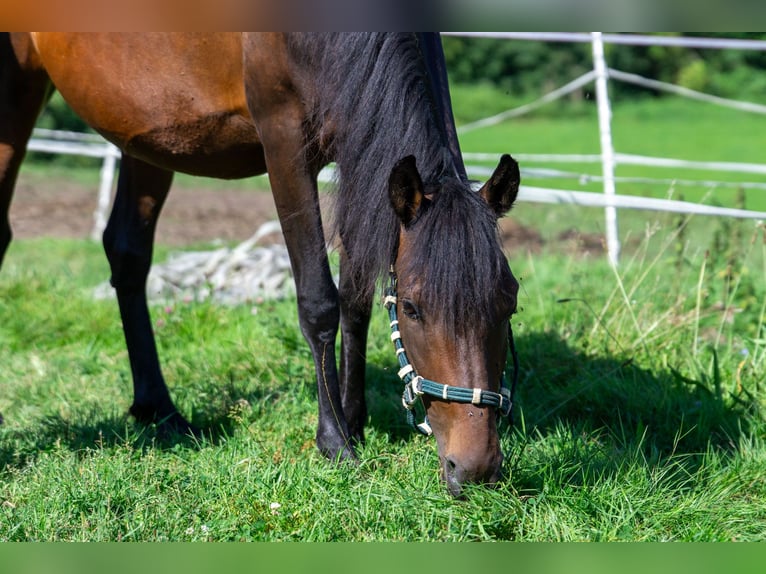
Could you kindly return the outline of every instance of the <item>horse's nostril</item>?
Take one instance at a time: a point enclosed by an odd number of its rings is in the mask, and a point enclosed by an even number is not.
[[[471,461],[467,464],[458,457],[454,456],[448,456],[444,458],[443,467],[444,476],[447,481],[462,484],[467,482],[476,483],[492,483],[498,481],[501,467],[502,454],[499,454],[486,461],[481,462]]]
[[[470,480],[464,467],[455,459],[451,457],[446,457],[444,466],[445,476],[448,483],[451,483],[456,486],[462,485],[466,480]]]
[[[463,478],[456,461],[449,457],[445,457],[443,468],[444,474],[443,478],[444,478],[450,493],[455,497],[461,497]]]
[[[447,480],[453,480],[458,482],[462,482],[462,478],[460,470],[457,464],[454,459],[448,457],[444,462],[444,469],[447,473]]]

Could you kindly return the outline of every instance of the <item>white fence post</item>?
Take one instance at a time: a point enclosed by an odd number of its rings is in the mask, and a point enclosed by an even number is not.
[[[592,32],[592,47],[594,64],[599,123],[599,127],[602,161],[603,188],[606,201],[605,213],[607,250],[610,263],[614,265],[618,264],[620,249],[617,224],[617,210],[614,204],[615,189],[614,170],[614,152],[611,134],[611,113],[607,87],[607,71],[604,56],[603,42],[600,32]]]
[[[116,165],[116,160],[120,153],[119,149],[111,144],[107,144],[107,149],[104,157],[100,174],[100,181],[97,208],[94,213],[94,224],[91,233],[91,239],[96,240],[100,239],[106,226],[107,212],[110,203]]]

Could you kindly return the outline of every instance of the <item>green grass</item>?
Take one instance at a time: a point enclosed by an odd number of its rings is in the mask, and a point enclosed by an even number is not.
[[[368,399],[371,405],[368,439],[357,467],[330,465],[315,451],[316,395],[309,353],[298,331],[294,300],[264,303],[257,311],[184,302],[154,308],[158,341],[168,383],[181,410],[212,433],[202,441],[163,442],[125,417],[132,387],[115,302],[92,302],[88,292],[106,268],[95,244],[32,239],[12,245],[0,283],[0,340],[3,350],[0,443],[0,540],[762,540],[766,527],[766,472],[763,305],[764,255],[761,240],[749,246],[730,275],[740,281],[726,291],[720,262],[692,256],[678,262],[667,234],[658,232],[646,238],[616,274],[602,260],[551,253],[512,257],[512,265],[522,284],[521,313],[513,320],[523,368],[516,427],[501,430],[508,477],[497,489],[471,488],[466,501],[453,501],[439,482],[435,442],[411,434],[405,424],[383,310],[375,309],[370,347]]]
[[[0,276],[0,409],[6,421],[0,428],[0,540],[515,540],[764,540],[766,529],[766,335],[764,328],[766,265],[764,229],[747,222],[635,212],[619,212],[624,254],[617,272],[599,256],[558,251],[550,243],[538,253],[512,249],[509,260],[521,284],[520,311],[513,321],[522,368],[515,427],[501,430],[507,477],[497,488],[471,487],[465,501],[452,500],[439,480],[435,442],[412,434],[406,426],[384,312],[376,306],[371,333],[368,370],[370,417],[358,467],[331,465],[315,452],[316,390],[310,356],[298,329],[294,300],[264,303],[254,315],[249,307],[225,308],[202,303],[159,305],[152,308],[165,375],[179,409],[211,433],[205,440],[163,441],[125,416],[133,389],[115,302],[90,300],[90,289],[109,274],[99,245],[83,241],[29,240],[13,243]],[[729,129],[717,135],[697,110],[646,102],[615,109],[615,135],[624,151],[700,159],[756,161],[758,130],[725,115]],[[587,111],[569,115],[545,114],[466,136],[462,147],[474,151],[597,153],[596,117]],[[601,231],[601,210],[521,204],[510,215],[550,239],[562,230]],[[662,118],[664,128],[650,127],[646,114]],[[682,122],[695,121],[699,130],[680,132]],[[677,151],[665,139],[680,133]]]
[[[700,161],[763,163],[762,142],[766,127],[766,117],[673,97],[614,102],[612,123],[614,146],[617,152]],[[553,154],[600,154],[597,111],[594,103],[588,101],[572,102],[563,101],[552,104],[524,116],[506,121],[498,125],[469,132],[460,136],[463,152]],[[674,180],[722,181],[732,183],[745,181],[766,183],[764,175],[699,170],[674,169],[617,165],[615,176],[651,178],[666,180],[654,183],[617,183],[618,194],[678,199],[709,204],[766,211],[766,193],[760,189],[741,190],[735,187],[711,186],[704,183],[688,186],[673,183]],[[551,241],[564,232],[574,229],[582,233],[604,234],[604,211],[598,208],[583,209],[562,205],[523,203],[516,206],[512,215],[514,219],[540,233],[544,240]],[[473,121],[478,107],[481,118],[525,103],[483,86],[474,92],[461,88],[452,91],[457,122]],[[550,168],[600,176],[601,164],[567,164],[525,160],[521,162],[523,185],[601,193],[602,183],[587,180],[538,178],[524,173],[525,168]],[[624,209],[619,211],[618,222],[621,243],[627,246],[641,239],[656,222],[665,228],[671,228],[678,222],[679,216]],[[708,249],[711,245],[711,218],[697,217],[688,225],[686,238],[690,249]],[[749,222],[742,227],[748,237],[756,226]]]
[[[762,142],[766,127],[766,117],[678,98],[666,98],[660,101],[649,99],[612,103],[612,134],[615,151],[623,153],[697,161],[763,163]],[[599,154],[600,150],[596,105],[585,103],[570,104],[557,102],[552,109],[545,108],[495,126],[480,129],[461,135],[461,145],[464,151],[498,153],[571,154]],[[681,193],[686,200],[735,206],[736,189],[703,185],[689,187],[664,183],[618,183],[617,193],[665,198],[671,195],[676,199]],[[689,169],[673,169],[618,165],[614,174],[619,177],[646,177],[664,179],[714,180],[732,182],[752,181],[766,183],[764,175]],[[563,180],[526,177],[522,181],[529,185],[587,191],[602,191],[600,183],[581,183],[577,179]],[[523,161],[521,167],[545,167],[600,176],[601,164],[565,164]],[[746,193],[746,204],[749,209],[766,210],[766,196],[761,189]],[[458,96],[455,106],[472,105],[470,100],[461,100]]]

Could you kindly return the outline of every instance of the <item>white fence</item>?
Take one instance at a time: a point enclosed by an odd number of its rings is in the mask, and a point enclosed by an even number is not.
[[[28,144],[28,150],[48,153],[74,155],[103,158],[96,210],[94,210],[94,222],[91,233],[91,237],[96,240],[100,238],[106,224],[106,215],[110,203],[117,159],[122,154],[117,147],[95,134],[39,129],[35,129],[33,135]]]
[[[632,34],[570,33],[477,32],[473,33],[446,33],[450,35],[541,41],[590,42],[592,46],[594,69],[563,86],[526,105],[462,126],[457,132],[462,133],[496,124],[530,112],[590,83],[595,82],[598,108],[601,155],[590,156],[513,154],[518,160],[578,162],[599,161],[602,165],[603,194],[522,186],[519,200],[605,207],[607,244],[609,259],[614,265],[618,261],[620,249],[617,228],[617,208],[632,208],[766,220],[766,212],[722,208],[684,202],[616,194],[616,183],[630,178],[615,178],[614,169],[617,164],[629,164],[682,169],[687,168],[736,172],[762,175],[766,174],[766,164],[756,164],[721,162],[700,162],[617,153],[613,148],[611,134],[611,108],[607,90],[607,79],[621,81],[751,113],[766,114],[766,106],[754,103],[726,99],[617,70],[608,67],[604,58],[603,43],[643,45],[657,45],[719,49],[766,50],[766,41],[689,37],[647,36]],[[665,181],[683,185],[714,185],[766,189],[766,182],[746,182],[733,184],[729,182],[681,180],[675,179]],[[546,170],[550,177],[573,177],[572,173],[553,170]],[[485,159],[483,154],[465,154],[466,161]],[[582,173],[579,178],[596,179]]]
[[[642,178],[619,178],[614,175],[615,165],[627,164],[683,169],[689,168],[766,175],[766,164],[719,162],[701,162],[618,153],[613,149],[611,134],[611,111],[606,80],[622,81],[752,113],[766,114],[766,106],[722,98],[610,68],[605,64],[603,43],[671,46],[747,50],[766,50],[766,41],[688,37],[646,36],[633,34],[566,33],[478,32],[474,33],[445,33],[451,35],[542,41],[589,42],[593,45],[594,69],[563,86],[526,105],[462,126],[457,132],[463,133],[499,123],[531,112],[592,82],[596,83],[601,151],[598,155],[533,154],[513,153],[519,161],[576,163],[601,162],[602,176],[574,173],[562,170],[523,168],[527,174],[550,178],[575,177],[603,183],[603,194],[588,192],[522,186],[518,200],[545,203],[564,203],[605,208],[607,245],[610,261],[616,263],[620,254],[617,228],[617,208],[628,208],[758,219],[766,219],[766,212],[715,207],[686,202],[616,194],[617,183],[631,181],[650,181]],[[36,130],[28,149],[43,152],[72,154],[103,158],[97,206],[94,212],[93,238],[98,238],[104,229],[119,149],[96,135]],[[732,186],[754,189],[766,189],[766,182],[749,182],[705,181],[673,178],[665,180],[650,180],[681,185]],[[496,154],[465,153],[469,174],[477,179],[489,175],[489,169],[471,163],[496,158]]]

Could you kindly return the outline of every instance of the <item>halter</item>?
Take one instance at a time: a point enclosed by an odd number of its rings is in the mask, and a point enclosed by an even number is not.
[[[446,385],[424,378],[417,374],[407,357],[398,326],[397,309],[397,277],[392,265],[390,271],[390,282],[384,293],[384,305],[388,310],[391,332],[390,336],[395,348],[400,368],[397,374],[405,384],[402,399],[402,404],[406,410],[408,423],[420,433],[428,436],[433,433],[426,415],[422,423],[416,424],[414,409],[418,399],[425,395],[448,401],[494,407],[512,422],[511,414],[514,395],[518,380],[519,366],[510,321],[508,327],[509,348],[513,362],[512,386],[508,387],[504,372],[501,377],[499,393],[478,388],[465,388]]]

